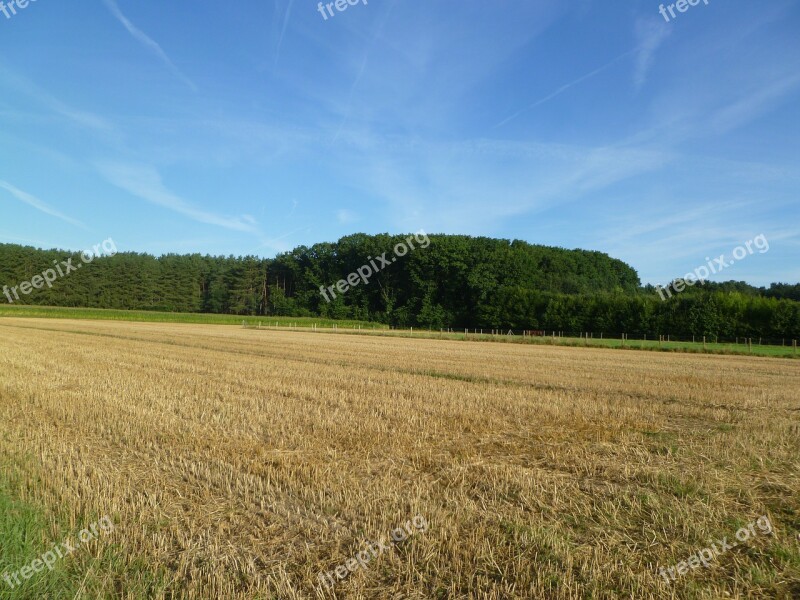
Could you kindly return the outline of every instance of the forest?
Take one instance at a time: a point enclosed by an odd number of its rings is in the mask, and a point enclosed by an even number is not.
[[[356,286],[327,303],[319,290],[348,277],[371,258],[390,252],[408,236],[353,234],[334,242],[300,247],[272,258],[169,254],[158,257],[129,251],[98,259],[52,284],[35,290],[16,303],[53,306],[232,314],[254,316],[317,316],[369,320],[399,327],[442,328],[500,328],[616,334],[642,335],[707,336],[710,340],[737,337],[800,338],[800,284],[774,283],[766,288],[733,281],[697,285],[663,302],[652,286],[642,286],[634,268],[601,252],[548,247],[520,241],[458,235],[430,235],[427,248],[418,247],[374,275],[367,284]],[[79,253],[0,243],[0,286],[17,286],[71,256],[78,262]],[[8,297],[0,294],[0,302],[9,303]]]

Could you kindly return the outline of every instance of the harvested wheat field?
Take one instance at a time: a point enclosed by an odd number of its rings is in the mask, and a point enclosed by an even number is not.
[[[0,493],[17,514],[29,514],[35,553],[1,556],[3,573],[16,572],[54,545],[106,515],[115,526],[16,587],[0,581],[2,598],[521,598],[799,598],[800,586],[800,364],[790,360],[392,338],[289,331],[258,331],[222,326],[4,319],[0,321]],[[397,545],[384,540],[399,527],[406,527]]]

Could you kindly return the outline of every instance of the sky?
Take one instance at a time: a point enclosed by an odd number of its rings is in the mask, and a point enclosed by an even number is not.
[[[341,11],[309,0],[242,0],[232,3],[179,0],[84,0],[23,2],[0,16],[0,242],[81,250],[111,237],[120,251],[268,256],[355,233],[441,233],[519,239],[532,243],[602,251],[635,267],[644,283],[666,283],[763,234],[770,244],[710,279],[746,281],[755,285],[800,281],[800,2],[796,0],[703,0],[683,13],[653,1],[475,0],[360,0]]]

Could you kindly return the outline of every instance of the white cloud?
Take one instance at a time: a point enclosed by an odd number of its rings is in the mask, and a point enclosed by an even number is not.
[[[488,233],[503,220],[542,211],[578,200],[591,193],[641,174],[662,168],[671,158],[667,152],[623,145],[598,147],[528,142],[481,140],[458,142],[424,142],[420,140],[376,137],[368,141],[353,141],[349,150],[354,158],[345,162],[354,166],[342,175],[366,194],[389,206],[393,213],[394,225],[400,229],[419,228],[422,219],[426,229]]]
[[[17,188],[6,181],[0,180],[0,189],[4,189],[17,199],[44,213],[59,219],[70,224],[86,229],[85,225],[79,221],[63,214],[32,195]]]
[[[130,22],[130,21],[121,11],[116,3],[116,0],[103,0],[110,11],[114,16],[128,31],[131,35],[147,49],[157,56],[175,75],[196,92],[198,87],[186,76],[182,73],[166,54],[158,43],[153,40],[147,35]]]
[[[228,229],[251,233],[259,233],[255,220],[249,215],[233,218],[218,215],[198,208],[167,189],[163,184],[160,174],[153,167],[115,163],[97,162],[96,166],[99,171],[109,182],[136,197],[186,216],[196,221]]]
[[[113,133],[115,128],[105,119],[89,112],[76,109],[59,100],[37,86],[27,79],[0,65],[0,79],[14,90],[22,93],[29,97],[52,112],[66,118],[78,125],[106,133]]]
[[[725,132],[751,120],[761,114],[774,105],[779,103],[789,94],[793,93],[800,82],[800,75],[792,73],[776,79],[756,89],[746,96],[742,97],[731,104],[721,109],[711,120],[711,124],[717,132]]]
[[[620,55],[603,65],[559,87],[551,93],[520,110],[498,123],[495,127],[499,127],[511,121],[526,112],[560,95],[575,86],[599,74],[614,65],[622,59],[636,52],[639,49],[634,49]]]
[[[294,1],[295,0],[289,0],[284,13],[284,16],[276,49],[274,63],[276,66],[279,60],[280,52],[285,34],[288,26]],[[278,6],[276,1],[276,15]]]
[[[337,211],[337,221],[341,224],[347,224],[352,223],[358,220],[358,216],[353,212],[346,209],[341,209]]]
[[[653,65],[655,54],[658,49],[667,38],[671,30],[666,24],[655,19],[640,19],[636,22],[635,29],[635,34],[638,42],[634,76],[634,83],[637,90],[642,88],[646,81],[648,73]]]

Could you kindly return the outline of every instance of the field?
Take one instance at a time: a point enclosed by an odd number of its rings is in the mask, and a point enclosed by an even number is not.
[[[781,344],[762,344],[756,339],[748,346],[744,337],[722,343],[704,343],[700,341],[683,341],[634,338],[623,341],[618,337],[572,337],[568,336],[522,337],[519,331],[511,335],[504,330],[496,330],[491,334],[486,330],[453,331],[444,333],[422,329],[390,329],[387,325],[365,321],[325,319],[318,317],[257,317],[220,314],[168,313],[164,312],[30,306],[20,305],[0,305],[0,317],[108,320],[137,322],[235,325],[244,324],[248,327],[283,329],[327,329],[333,332],[345,334],[372,335],[513,343],[539,344],[644,350],[666,352],[682,352],[775,357],[800,359],[795,340],[783,339]]]
[[[320,327],[355,327],[384,328],[384,325],[354,320],[336,320],[317,317],[244,317],[236,315],[204,313],[205,314],[147,311],[81,308],[74,308],[0,304],[0,317],[105,320],[139,322],[234,325],[240,325],[244,322],[255,327],[261,322],[266,326],[276,324],[281,327],[299,328],[303,327],[310,328],[316,325]]]
[[[115,526],[14,588],[0,579],[0,598],[290,598],[522,599],[799,598],[800,587],[800,362],[785,359],[447,340],[256,329],[217,325],[2,318],[0,327],[0,575],[19,571],[52,547],[106,516]],[[416,518],[425,524],[396,546],[384,549],[329,589],[320,579],[396,528]],[[675,568],[699,552],[742,531],[747,539],[708,560],[709,567]]]

